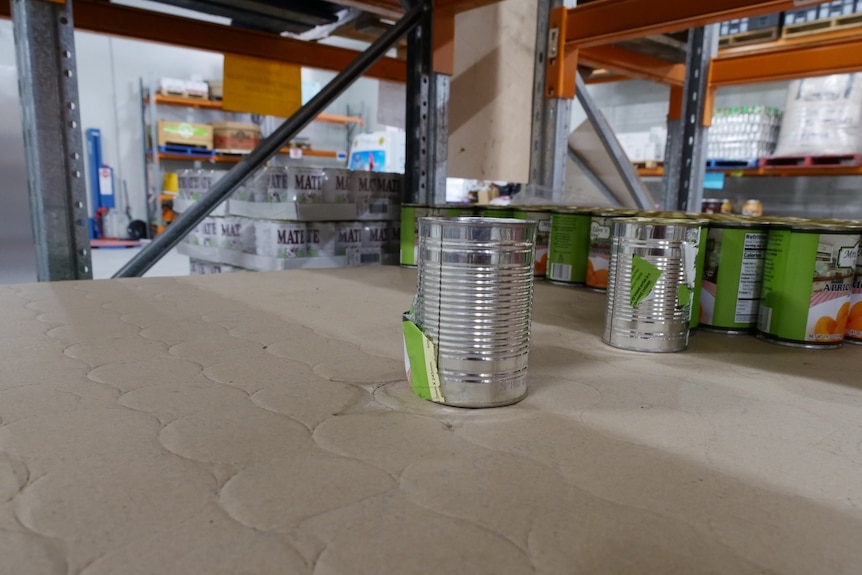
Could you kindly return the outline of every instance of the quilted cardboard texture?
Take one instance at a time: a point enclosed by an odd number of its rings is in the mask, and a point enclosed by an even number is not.
[[[662,356],[622,352],[600,343],[604,298],[600,293],[537,285],[529,397],[515,407],[461,411],[414,398],[405,379],[399,315],[411,305],[416,273],[395,267],[12,286],[0,286],[0,574],[167,574],[654,573],[811,574],[859,572],[862,558],[862,394],[859,375],[862,347],[820,352],[777,347],[751,338],[697,333],[687,353]]]

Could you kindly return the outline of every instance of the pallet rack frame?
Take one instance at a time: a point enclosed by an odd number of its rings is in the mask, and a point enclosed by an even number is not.
[[[710,121],[711,93],[719,86],[862,69],[862,38],[844,31],[832,32],[814,42],[808,40],[780,41],[766,49],[734,48],[682,67],[612,46],[619,41],[686,28],[697,28],[728,19],[765,14],[794,8],[794,0],[706,0],[694,3],[683,0],[657,4],[648,0],[600,0],[572,8],[563,8],[561,0],[539,0],[530,183],[552,190],[564,190],[569,108],[579,86],[582,104],[590,105],[583,81],[576,78],[579,56],[587,63],[610,62],[609,69],[623,76],[644,77],[672,85],[670,133],[679,140],[681,166],[691,166],[676,186],[669,182],[665,195],[665,207],[683,208],[696,205],[701,175],[696,158]],[[444,0],[415,2],[388,0],[342,0],[354,6],[386,15],[403,14],[401,20],[356,60],[354,52],[90,0],[75,0],[79,29],[225,52],[290,61],[302,65],[342,71],[323,92],[288,121],[247,158],[237,164],[207,198],[175,222],[167,231],[117,274],[121,277],[141,275],[248,175],[281,147],[280,143],[308,123],[317,110],[361,74],[385,80],[408,81],[408,202],[441,203],[445,200],[447,113],[455,12],[493,3],[489,0]],[[76,111],[76,97],[71,0],[61,3],[44,0],[0,0],[0,15],[14,16],[22,97],[26,118],[28,165],[39,248],[40,280],[84,278],[90,275],[89,248],[82,221],[83,180],[77,163],[83,155]],[[387,47],[411,29],[407,63],[384,56]],[[616,139],[597,113],[592,119],[607,150],[620,161]],[[616,162],[639,205],[644,203],[624,162]],[[53,160],[46,150],[55,146],[59,133],[66,154]],[[665,173],[678,173],[672,162]]]

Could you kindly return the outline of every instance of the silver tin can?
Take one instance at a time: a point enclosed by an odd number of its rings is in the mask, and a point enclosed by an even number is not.
[[[686,350],[689,338],[691,312],[696,282],[698,247],[702,223],[695,220],[640,218],[620,218],[615,221],[609,271],[607,308],[603,341],[611,346],[634,351],[657,352],[676,352]]]
[[[520,400],[527,394],[527,374],[533,290],[536,221],[486,218],[455,218],[426,217],[419,219],[420,250],[418,291],[414,307],[415,322],[436,348],[442,400],[447,405],[476,408],[508,405]]]

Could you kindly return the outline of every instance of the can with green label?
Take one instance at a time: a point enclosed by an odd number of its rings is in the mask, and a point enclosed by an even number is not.
[[[701,298],[699,310],[700,324],[707,329],[731,333],[750,333],[756,326],[760,301],[764,263],[768,238],[768,226],[765,222],[743,217],[711,217],[707,234],[705,264],[702,274]]]
[[[535,277],[546,277],[547,273],[549,254],[551,230],[551,212],[550,208],[535,206],[517,207],[513,210],[512,217],[518,219],[536,221],[537,225],[536,247],[535,260]]]
[[[763,272],[763,281],[757,327],[758,337],[780,344],[810,348],[837,348],[843,343],[851,309],[851,296],[859,253],[860,227],[845,223],[829,224],[812,221],[805,223],[777,224],[770,227]]]
[[[586,281],[587,269],[590,240],[590,230],[592,215],[592,209],[569,208],[553,210],[551,220],[551,233],[549,251],[547,279],[554,283],[583,285]]]
[[[481,217],[494,218],[513,218],[513,211],[511,208],[501,207],[484,207],[479,210]]]
[[[428,216],[435,217],[455,218],[464,217],[472,217],[478,215],[477,210],[469,206],[463,206],[459,207],[430,207]]]
[[[845,341],[859,345],[862,345],[862,248],[860,248],[860,253],[857,259],[856,268],[856,273],[851,294],[850,310],[847,324],[845,332]]]
[[[418,246],[419,242],[418,229],[418,218],[424,217],[428,216],[429,208],[420,205],[412,204],[403,204],[401,208],[400,258],[401,265],[405,267],[416,267],[418,263]]]
[[[598,291],[607,291],[611,247],[612,243],[613,224],[615,219],[623,217],[631,217],[638,214],[638,210],[612,209],[595,211],[591,217],[590,238],[585,286]]]

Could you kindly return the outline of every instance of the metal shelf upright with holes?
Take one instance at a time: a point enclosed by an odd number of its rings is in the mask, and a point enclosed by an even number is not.
[[[613,44],[646,35],[697,27],[728,19],[792,9],[792,0],[717,0],[656,4],[647,0],[598,0],[567,9],[560,0],[542,0],[536,4],[539,12],[531,154],[531,183],[542,189],[562,189],[565,185],[565,165],[572,154],[566,142],[571,98],[578,97],[638,206],[653,206],[577,72],[578,62],[613,61],[617,70],[633,76],[658,78],[674,87],[671,108],[679,123],[671,132],[674,165],[668,167],[664,206],[683,209],[698,203],[702,177],[702,152],[710,90],[726,83],[755,81],[748,64],[788,76],[811,68],[818,60],[813,56],[790,63],[785,56],[797,47],[783,46],[770,53],[721,54],[714,58],[712,33],[707,29],[689,35],[689,60],[683,67],[633,55]],[[368,0],[361,7],[399,20],[362,53],[200,21],[89,0],[78,0],[74,5],[80,29],[215,51],[255,56],[340,71],[333,81],[253,152],[238,163],[204,200],[188,211],[117,275],[141,275],[242,182],[360,75],[407,82],[407,201],[434,204],[445,203],[449,78],[453,69],[454,13],[493,3],[489,0],[445,0],[414,2]],[[15,24],[34,221],[37,229],[41,280],[91,277],[75,74],[72,5],[40,0],[12,0],[8,8],[0,5],[0,15],[12,14]],[[836,38],[818,48],[840,60],[839,69],[855,66],[862,50],[846,50],[856,39]],[[384,57],[386,52],[402,36],[409,33],[406,62]],[[60,141],[63,153],[55,153]]]
[[[323,89],[231,169],[217,185],[117,273],[117,277],[141,276],[228,196],[249,175],[259,168],[360,76],[407,82],[408,114],[407,202],[445,203],[446,155],[449,77],[453,67],[454,13],[493,2],[486,0],[438,0],[436,11],[431,0],[397,2],[381,0],[363,3],[364,8],[399,18],[362,53],[217,24],[88,0],[75,2],[80,29],[213,51],[286,61],[296,64],[339,71]],[[0,5],[0,14],[13,16],[26,130],[25,135],[33,217],[36,230],[40,281],[92,278],[89,249],[81,135],[75,71],[73,3],[58,3],[47,0],[12,0],[8,8]],[[384,54],[409,33],[407,64]]]

